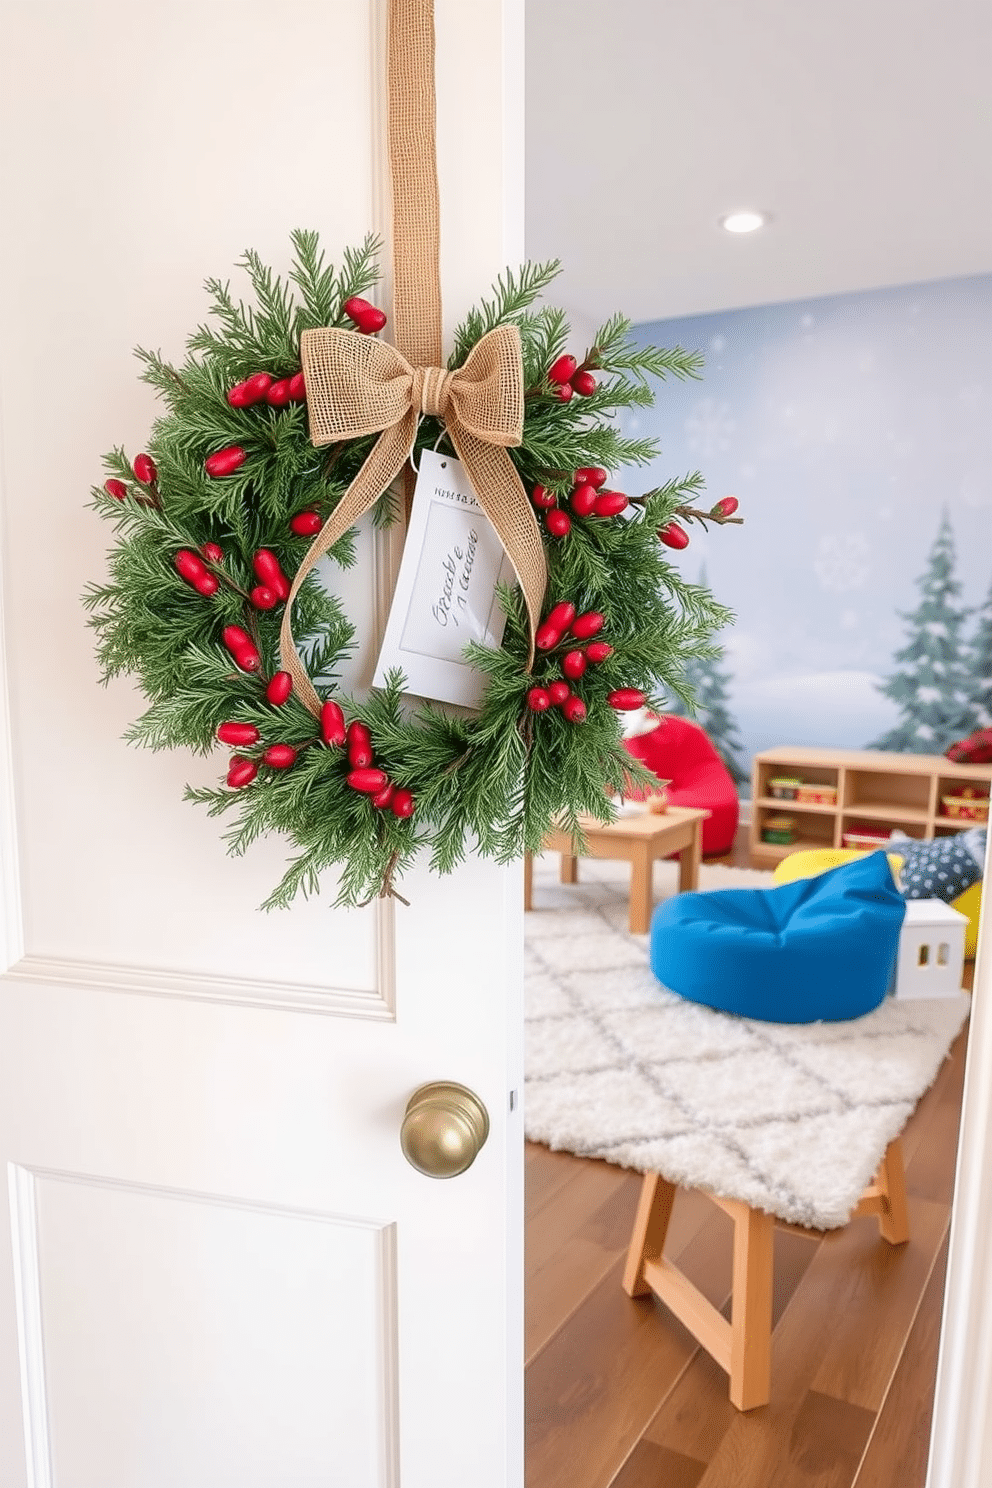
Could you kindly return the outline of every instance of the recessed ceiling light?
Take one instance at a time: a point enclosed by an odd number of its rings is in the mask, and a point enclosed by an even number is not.
[[[753,210],[742,210],[727,214],[720,219],[720,224],[726,231],[739,234],[752,232],[764,226],[768,221],[768,214]]]

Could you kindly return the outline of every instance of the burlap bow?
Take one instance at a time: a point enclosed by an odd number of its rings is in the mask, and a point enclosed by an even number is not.
[[[542,541],[532,506],[506,448],[521,444],[523,431],[523,375],[519,332],[515,326],[499,326],[478,340],[462,367],[450,372],[440,367],[413,367],[394,346],[356,332],[332,328],[305,331],[300,339],[311,439],[315,446],[377,433],[381,436],[335,510],[313,542],[296,575],[285,608],[280,639],[282,666],[292,674],[297,696],[316,716],[321,704],[296,650],[291,627],[291,606],[302,583],[315,564],[375,502],[397,475],[412,450],[421,415],[441,418],[481,506],[496,531],[520,581],[528,611],[530,632],[530,668],[547,578]]]

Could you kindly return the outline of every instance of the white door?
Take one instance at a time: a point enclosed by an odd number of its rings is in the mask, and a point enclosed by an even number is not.
[[[120,736],[140,705],[126,683],[100,690],[79,592],[103,571],[106,530],[84,504],[112,444],[139,451],[155,408],[129,353],[137,343],[177,355],[205,309],[202,279],[227,273],[246,245],[285,268],[291,227],[318,227],[332,256],[372,227],[384,232],[383,0],[169,0],[9,1],[0,74],[4,256],[0,267],[3,602],[0,641],[0,1202],[0,1488],[519,1488],[521,1464],[520,1130],[511,1095],[519,1086],[521,892],[517,872],[471,862],[446,881],[418,871],[404,881],[412,905],[331,913],[331,895],[268,917],[255,911],[285,859],[278,843],[229,861],[214,822],[180,800],[185,780],[216,780],[219,764],[128,749]],[[444,312],[448,329],[520,249],[522,0],[437,0]],[[423,1177],[402,1158],[398,1129],[413,1089],[438,1078],[467,1084],[487,1106],[492,1132],[470,1171],[447,1182]],[[349,602],[367,638],[381,622],[394,556],[367,533]]]

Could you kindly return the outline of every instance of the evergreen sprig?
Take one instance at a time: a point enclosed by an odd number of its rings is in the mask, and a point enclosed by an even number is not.
[[[115,528],[107,578],[85,594],[104,678],[135,675],[149,703],[126,737],[147,747],[211,750],[222,722],[243,724],[258,737],[236,751],[258,769],[245,788],[188,789],[187,798],[228,821],[226,844],[238,856],[261,836],[279,832],[290,846],[290,862],[266,907],[282,906],[337,874],[337,903],[353,905],[392,891],[420,848],[429,847],[433,869],[450,873],[473,849],[502,862],[539,848],[554,822],[580,835],[580,817],[611,818],[610,797],[654,778],[623,750],[610,692],[634,688],[659,708],[666,693],[692,701],[686,667],[714,654],[713,633],[732,617],[704,586],[685,582],[656,534],[702,490],[702,476],[693,472],[633,497],[627,512],[611,519],[575,518],[566,537],[543,533],[548,575],[546,611],[561,600],[600,614],[611,654],[569,685],[587,708],[585,723],[570,723],[558,708],[534,712],[528,694],[562,677],[563,654],[581,644],[566,636],[527,666],[529,639],[520,592],[500,590],[506,625],[500,649],[471,645],[465,656],[486,678],[482,705],[472,716],[428,702],[413,706],[398,672],[365,697],[342,695],[339,678],[356,635],[342,607],[311,571],[294,601],[293,624],[299,653],[321,698],[335,697],[347,717],[369,728],[377,767],[416,801],[414,815],[405,819],[349,785],[346,752],[324,742],[318,722],[295,694],[281,705],[268,700],[268,682],[280,666],[281,604],[261,609],[250,597],[258,582],[254,555],[267,548],[291,579],[313,539],[289,525],[305,511],[323,520],[334,510],[375,440],[349,440],[317,452],[309,442],[303,405],[231,407],[228,390],[257,371],[278,379],[299,371],[299,335],[309,327],[349,324],[343,302],[372,289],[377,277],[375,239],[344,253],[340,268],[326,261],[315,233],[296,231],[289,274],[281,279],[250,249],[240,261],[253,295],[246,303],[218,278],[206,281],[210,316],[189,336],[185,361],[174,367],[158,352],[138,349],[143,375],[165,404],[147,445],[158,475],[142,482],[122,447],[105,457],[110,488],[93,490],[93,507]],[[543,484],[567,511],[576,468],[598,464],[615,473],[647,464],[659,453],[653,440],[626,438],[616,423],[619,410],[650,404],[656,378],[698,376],[699,360],[688,352],[639,346],[621,315],[601,327],[580,366],[594,373],[595,390],[566,400],[547,372],[567,350],[570,329],[562,310],[538,302],[559,269],[556,261],[507,271],[458,329],[449,366],[457,368],[480,337],[499,323],[520,328],[526,396],[523,443],[509,452],[527,489]],[[242,669],[222,637],[227,625],[247,631],[259,655],[258,670]],[[177,571],[176,554],[198,554],[218,587],[200,594]],[[212,480],[203,463],[212,452],[236,445],[246,452],[239,469]],[[444,446],[444,425],[425,417],[416,444]],[[298,751],[291,768],[266,763],[266,749],[277,742]],[[353,561],[352,533],[331,550],[338,564]],[[375,515],[386,520],[393,507],[385,494]]]

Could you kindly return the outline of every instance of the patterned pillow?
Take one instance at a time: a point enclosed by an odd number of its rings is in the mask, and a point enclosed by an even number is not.
[[[904,897],[908,899],[936,898],[949,903],[983,877],[987,828],[981,827],[945,837],[923,840],[909,838],[900,833],[892,833],[893,846],[904,858],[901,879]]]

